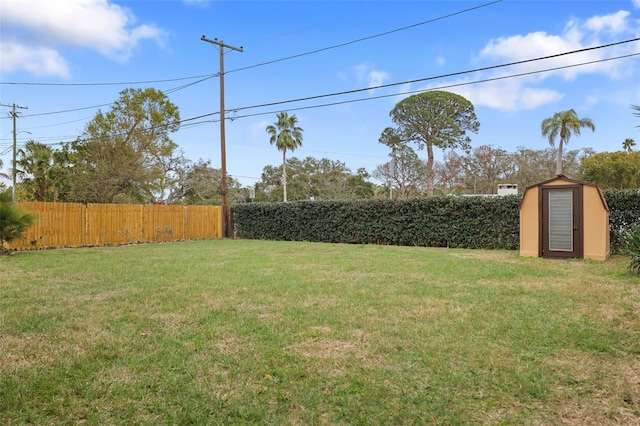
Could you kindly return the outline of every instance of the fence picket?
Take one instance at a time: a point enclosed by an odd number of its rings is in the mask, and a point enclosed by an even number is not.
[[[221,206],[191,206],[124,204],[90,204],[34,202],[20,202],[18,206],[36,215],[37,221],[25,234],[25,238],[5,245],[10,249],[19,249],[61,247],[73,247],[103,245],[117,245],[144,242],[174,241],[188,239],[222,238],[221,213]]]

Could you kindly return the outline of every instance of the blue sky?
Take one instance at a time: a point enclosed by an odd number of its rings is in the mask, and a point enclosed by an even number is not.
[[[416,91],[439,88],[460,94],[473,102],[481,125],[478,134],[471,134],[473,147],[486,144],[514,151],[519,145],[542,150],[549,142],[540,136],[540,122],[556,112],[572,108],[595,122],[596,132],[586,131],[571,140],[567,149],[592,148],[599,152],[621,150],[623,139],[632,137],[640,144],[640,119],[633,116],[630,104],[640,105],[640,56],[602,60],[640,53],[640,41],[480,72],[475,70],[640,38],[640,0],[606,1],[553,0],[451,1],[284,1],[148,0],[129,1],[101,0],[2,0],[0,10],[0,103],[29,107],[18,111],[18,146],[30,138],[50,145],[74,140],[100,107],[105,112],[125,87],[153,87],[167,92],[185,120],[219,112],[219,78],[198,81],[219,72],[219,53],[216,47],[199,39],[203,35],[245,49],[241,52],[225,50],[225,94],[226,124],[226,172],[247,186],[259,179],[264,165],[281,165],[281,153],[271,146],[265,127],[275,121],[277,111],[295,113],[304,132],[303,147],[287,156],[327,158],[343,161],[354,172],[362,166],[369,171],[388,160],[388,149],[377,141],[384,128],[393,124],[388,115],[396,102]],[[220,167],[220,129],[216,114],[186,122],[172,137],[190,160],[210,159],[214,167]],[[11,162],[12,122],[8,117],[9,107],[0,108],[0,155],[6,173]],[[256,108],[248,107],[358,90],[353,93]],[[587,62],[592,64],[562,68]]]

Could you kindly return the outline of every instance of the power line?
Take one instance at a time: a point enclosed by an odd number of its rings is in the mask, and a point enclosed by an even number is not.
[[[35,114],[25,115],[22,117],[32,117],[50,115],[70,112],[74,112],[83,110],[92,109],[113,105],[116,102],[110,102],[112,103],[103,104],[72,109],[55,111]],[[172,88],[162,92],[166,94],[170,94],[204,81],[219,75],[220,74],[213,74],[213,75],[203,78],[195,82],[190,83],[173,88]]]
[[[632,57],[640,56],[640,53],[634,53],[625,55],[581,63],[562,66],[510,75],[483,79],[459,83],[455,83],[436,87],[428,89],[422,89],[391,94],[374,96],[364,98],[354,99],[323,104],[287,109],[289,111],[295,111],[319,108],[366,101],[399,96],[423,92],[431,90],[440,90],[450,88],[495,81],[554,71],[587,65]],[[264,115],[269,115],[280,112],[280,110],[271,110],[273,111],[248,114],[234,117],[232,120]]]
[[[402,31],[445,19],[502,2],[504,0],[496,0],[491,2],[462,10],[414,24],[369,36],[343,43],[315,50],[246,67],[227,71],[226,73],[239,71],[267,65],[338,48]],[[220,73],[170,79],[130,82],[125,82],[115,83],[111,82],[103,83],[30,83],[0,82],[0,85],[4,84],[19,85],[33,85],[44,86],[48,85],[57,86],[92,86],[125,85],[142,84],[188,80],[197,78],[199,80],[164,91],[165,94],[170,94],[200,83],[215,77],[220,76]],[[105,107],[115,104],[112,102],[110,103],[64,110],[25,115],[22,117],[33,117],[51,115]]]
[[[268,65],[288,60],[306,56],[330,50],[339,48],[388,35],[445,19],[486,7],[502,2],[504,0],[495,0],[488,3],[454,12],[441,16],[402,27],[334,45],[265,62],[227,71],[226,74],[236,72]],[[123,85],[146,84],[170,82],[197,79],[202,79],[195,82],[186,84],[179,87],[184,88],[218,76],[220,73],[167,79],[143,81],[123,82],[72,83],[47,83],[25,82],[4,82],[0,81],[0,85],[56,86],[108,86]]]
[[[234,108],[233,111],[238,111],[278,105],[289,103],[305,101],[335,96],[350,94],[378,89],[386,88],[438,79],[458,76],[471,73],[492,70],[517,65],[565,56],[610,47],[640,40],[640,38],[636,38],[592,47],[584,48],[562,53],[524,60],[463,71],[416,79],[364,88],[350,90],[306,97],[289,100],[261,104],[238,108]]]
[[[501,80],[520,77],[588,65],[633,57],[640,56],[640,53],[633,53],[614,57],[567,65],[497,77],[488,78],[465,82],[449,84],[436,87],[429,89],[422,89],[397,93],[347,100],[288,109],[288,111],[295,111],[320,108],[345,104],[368,101],[391,97],[407,95],[432,90],[438,90]],[[220,122],[219,119],[204,120],[191,123],[190,122],[204,118],[219,115],[218,111],[180,120],[181,128],[182,129],[214,122]],[[233,121],[233,120],[277,113],[279,110],[247,114],[228,118]],[[229,110],[226,112],[232,112],[255,107],[246,107],[242,108]],[[474,72],[476,70],[469,70],[464,72],[454,73],[457,75]],[[102,137],[97,139],[103,139],[120,136],[116,134],[114,135]],[[299,101],[298,99],[289,101],[283,101],[280,103],[295,102]],[[440,76],[425,78],[430,80],[443,77]],[[50,145],[64,144],[69,142],[58,142]],[[142,131],[153,130],[153,128],[141,129]],[[61,139],[68,137],[57,137]],[[395,83],[398,84],[406,84],[404,83]],[[323,95],[322,97],[330,95]]]
[[[0,85],[14,85],[37,86],[115,86],[120,85],[124,86],[128,85],[143,84],[162,83],[198,79],[205,79],[214,77],[218,74],[211,74],[207,75],[203,75],[168,79],[140,81],[122,82],[108,82],[86,83],[50,83],[28,82],[4,82],[0,81]]]
[[[501,2],[504,0],[496,0],[489,3],[473,7],[431,19],[407,26],[365,37],[315,50],[286,57],[249,66],[227,71],[227,73],[236,72],[259,67],[276,63],[292,59],[310,55],[334,49],[369,40],[402,31],[438,21],[478,9],[496,4]]]

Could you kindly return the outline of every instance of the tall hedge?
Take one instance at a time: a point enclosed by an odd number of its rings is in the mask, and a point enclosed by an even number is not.
[[[498,249],[517,249],[519,245],[519,212],[520,196],[491,197],[455,197],[451,196],[395,201],[387,200],[333,201],[305,201],[286,203],[252,203],[236,205],[232,210],[235,230],[237,238],[346,243],[405,245],[440,247]],[[610,210],[610,237],[612,253],[620,253],[623,247],[626,234],[640,224],[640,190],[605,190],[604,195]]]
[[[235,232],[238,238],[343,243],[406,245],[441,247],[497,249],[516,249],[519,244],[519,196],[493,197],[464,197],[452,196],[393,201],[389,200],[334,201],[305,201],[286,203],[253,203],[237,205],[232,209]]]
[[[603,191],[607,203],[610,210],[610,235],[611,249],[612,253],[620,253],[624,247],[626,235],[635,227],[640,225],[640,190],[607,190]]]

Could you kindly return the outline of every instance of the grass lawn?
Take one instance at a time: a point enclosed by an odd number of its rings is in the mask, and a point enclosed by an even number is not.
[[[298,424],[302,425],[547,424],[640,424],[640,279],[628,273],[628,258],[615,257],[605,262],[522,258],[516,252],[235,240],[221,240],[24,252],[0,259],[0,424]]]

